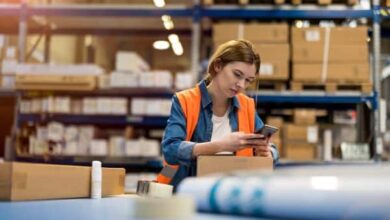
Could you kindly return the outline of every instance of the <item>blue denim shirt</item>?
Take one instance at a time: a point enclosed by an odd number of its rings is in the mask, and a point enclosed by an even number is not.
[[[192,137],[190,141],[185,141],[186,137],[186,120],[178,99],[175,94],[173,98],[170,117],[169,117],[162,142],[162,149],[165,160],[168,164],[179,165],[179,169],[172,181],[172,185],[176,187],[181,180],[188,176],[196,176],[196,158],[192,158],[192,152],[195,144],[197,143],[210,142],[213,129],[212,116],[213,115],[212,108],[212,100],[207,90],[205,81],[201,81],[199,85],[201,93],[201,99],[200,112],[198,122]],[[240,107],[238,99],[233,96],[228,115],[231,127],[233,132],[238,131],[238,122],[237,111]],[[255,116],[255,130],[259,130],[265,125],[257,114]],[[274,145],[271,149],[274,159],[274,163],[278,161],[279,157],[279,154]]]

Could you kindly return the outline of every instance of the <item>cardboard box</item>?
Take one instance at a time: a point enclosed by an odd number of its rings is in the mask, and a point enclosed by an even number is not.
[[[283,124],[284,121],[282,117],[278,117],[270,116],[271,117],[267,117],[266,122],[266,124],[276,127],[280,129],[282,128]]]
[[[347,27],[334,27],[329,29],[329,39],[330,45],[366,45],[367,43],[368,30],[366,26],[360,26],[355,28]],[[318,27],[314,27],[302,28],[293,27],[291,32],[292,36],[292,45],[301,44],[324,45],[325,32],[325,28]]]
[[[337,64],[333,63],[328,65],[328,69],[327,73],[326,82],[371,82],[370,72],[370,68],[368,63],[351,63]],[[322,64],[300,64],[294,63],[293,68],[292,77],[294,81],[313,82],[321,82],[322,76]]]
[[[262,61],[260,68],[259,77],[259,78],[263,80],[288,80],[289,76],[289,64],[287,60],[267,60]]]
[[[291,141],[298,141],[310,143],[317,143],[318,141],[318,126],[316,125],[307,126],[307,125],[286,124],[285,124],[283,128],[283,142],[285,143]]]
[[[368,44],[354,45],[335,45],[331,44],[329,47],[328,62],[345,62],[349,63],[353,62],[358,63],[360,62],[367,63],[369,59],[368,54]],[[322,63],[324,58],[324,45],[297,44],[293,44],[292,47],[292,59],[295,63],[299,62],[304,63],[313,62]]]
[[[0,200],[7,200],[16,201],[29,200],[52,199],[75,198],[90,197],[91,173],[91,168],[83,166],[54,165],[48,164],[18,163],[20,162],[6,162],[0,164]],[[103,168],[102,173],[102,196],[119,195],[124,193],[124,186],[125,170],[121,168]]]
[[[283,61],[288,61],[290,58],[290,48],[289,44],[285,43],[275,44],[276,43],[270,44],[264,44],[254,43],[254,46],[258,52],[260,56],[262,62],[265,61],[272,61],[276,60]]]
[[[303,142],[299,142],[289,141],[284,143],[285,155],[286,159],[302,161],[309,160],[313,160],[317,157],[315,157],[316,153],[316,145]]]
[[[273,170],[273,162],[272,158],[258,157],[249,157],[227,156],[200,156],[197,160],[197,176],[203,176],[208,174],[224,172],[228,172],[240,170],[264,170],[269,171]]]
[[[289,34],[288,25],[284,23],[278,24],[270,24],[254,23],[246,24],[239,22],[226,22],[222,23],[213,24],[213,38],[214,42],[223,42],[236,39],[246,39],[254,43],[287,43],[289,38]]]
[[[316,110],[314,109],[294,109],[293,112],[293,120],[295,124],[304,125],[312,125],[316,123]]]

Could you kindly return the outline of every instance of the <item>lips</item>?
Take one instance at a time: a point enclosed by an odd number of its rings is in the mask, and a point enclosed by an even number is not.
[[[235,96],[238,92],[238,90],[232,89],[231,88],[231,91]]]

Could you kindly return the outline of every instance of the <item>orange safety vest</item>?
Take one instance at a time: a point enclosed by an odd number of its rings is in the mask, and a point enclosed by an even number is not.
[[[201,101],[201,92],[198,84],[195,88],[194,88],[176,93],[181,106],[183,112],[186,118],[186,141],[190,141],[197,124],[200,111]],[[255,129],[255,107],[254,100],[250,98],[245,95],[240,93],[236,96],[238,99],[240,106],[238,110],[238,130],[242,132],[249,133],[254,133]],[[170,184],[174,176],[179,168],[179,165],[169,165],[165,160],[163,163],[164,166],[160,173],[157,177],[157,183]],[[253,156],[253,148],[246,148],[236,152],[236,156]]]

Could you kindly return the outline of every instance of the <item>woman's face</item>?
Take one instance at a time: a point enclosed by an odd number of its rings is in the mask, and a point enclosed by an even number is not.
[[[216,71],[216,75],[213,79],[213,83],[215,83],[218,89],[222,94],[220,94],[226,97],[226,98],[230,98],[236,95],[240,92],[243,92],[249,85],[251,83],[256,79],[256,69],[255,64],[249,64],[245,62],[240,62],[236,61],[238,62],[233,62],[229,63],[223,67],[221,65],[217,65],[215,69]]]

